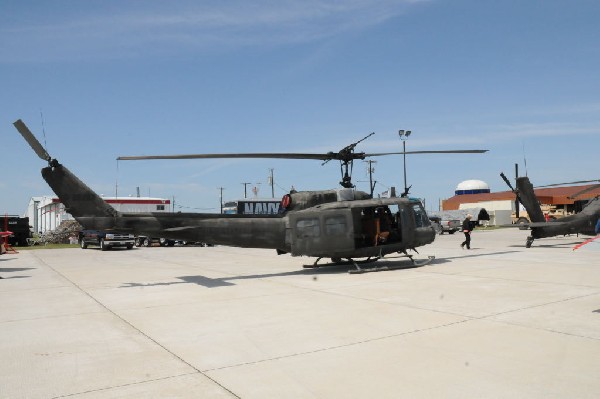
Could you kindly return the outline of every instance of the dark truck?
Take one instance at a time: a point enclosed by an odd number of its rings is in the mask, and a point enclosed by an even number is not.
[[[14,246],[28,246],[28,239],[32,238],[31,226],[29,224],[29,217],[21,217],[13,215],[8,215],[0,219],[0,231],[9,231],[13,233],[12,235],[8,237],[8,241],[9,245]]]
[[[99,246],[102,251],[104,251],[114,247],[125,247],[129,249],[133,248],[135,237],[133,234],[110,231],[94,230],[82,230],[79,234],[79,244],[82,249],[86,249],[90,245],[94,245]]]

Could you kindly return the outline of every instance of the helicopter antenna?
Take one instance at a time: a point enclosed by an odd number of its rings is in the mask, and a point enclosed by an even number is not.
[[[48,148],[47,145],[45,130],[45,123],[42,110],[40,107],[40,113],[41,121],[43,136],[44,143],[44,147],[46,150],[46,152]]]

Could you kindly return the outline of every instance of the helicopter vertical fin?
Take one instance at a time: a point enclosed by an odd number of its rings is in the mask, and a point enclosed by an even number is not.
[[[22,120],[19,119],[13,123],[16,128],[23,137],[29,144],[37,155],[42,159],[48,161],[49,166],[42,169],[42,175],[54,192],[65,206],[66,211],[81,222],[80,218],[113,218],[119,216],[119,213],[65,167],[56,160],[52,158]]]
[[[67,212],[76,218],[87,217],[114,217],[118,216],[118,212],[64,166],[56,162],[51,166],[46,167],[42,169],[42,176],[58,197],[65,206]]]
[[[538,200],[534,192],[533,186],[530,182],[528,177],[518,177],[516,181],[516,185],[517,191],[519,195],[519,199],[527,211],[531,222],[546,222]]]

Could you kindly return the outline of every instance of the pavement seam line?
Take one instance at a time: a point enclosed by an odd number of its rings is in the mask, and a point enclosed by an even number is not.
[[[190,376],[197,375],[197,372],[193,372],[191,373],[187,373],[176,375],[169,376],[147,380],[129,383],[117,385],[114,386],[95,389],[62,395],[56,396],[50,399],[57,399],[77,396],[90,393],[106,391],[112,389],[116,389],[131,386],[139,385],[151,382],[159,381],[186,376]]]
[[[308,351],[279,356],[250,362],[246,362],[203,370],[205,372],[209,372],[233,368],[242,366],[258,364],[271,361],[275,361],[285,359],[317,353],[345,348],[367,343],[394,338],[407,335],[434,330],[439,328],[443,328],[472,321],[475,319],[466,319],[445,324],[419,329],[383,336],[352,342],[346,344],[316,349]]]
[[[417,333],[424,332],[466,323],[474,321],[487,321],[496,322],[504,324],[515,325],[524,328],[528,328],[571,336],[580,338],[597,340],[597,338],[583,336],[547,329],[543,329],[507,322],[500,320],[494,320],[489,318],[499,315],[558,303],[600,294],[598,292],[577,297],[568,298],[561,300],[503,312],[495,313],[497,314],[478,317],[474,317],[462,315],[465,319],[450,323],[394,334],[354,342],[342,345],[327,347],[304,352],[297,353],[249,362],[247,362],[204,370],[204,372],[209,372],[251,365],[257,364],[265,362],[274,361],[333,350],[359,345],[365,343],[373,342]],[[365,299],[347,296],[356,299]],[[427,309],[416,308],[422,310],[431,310]],[[396,305],[405,306],[402,303]],[[437,312],[449,314],[447,312]],[[333,293],[335,296],[340,294]]]
[[[129,326],[150,341],[157,345],[172,356],[188,366],[226,391],[235,397],[240,399],[240,397],[230,390],[208,375],[165,347],[153,338],[146,334],[124,318],[112,310],[77,284],[55,269],[50,265],[35,255],[34,255],[41,263],[74,286],[82,293],[94,301],[107,311]]]
[[[435,309],[424,308],[402,303],[397,303],[368,298],[364,298],[356,297],[352,295],[333,292],[321,291],[324,293],[361,300],[381,303],[413,309],[440,313],[467,318],[465,321],[485,320],[495,322],[529,328],[538,330],[551,332],[571,336],[588,339],[599,340],[598,338],[580,335],[544,328],[537,328],[513,322],[492,319],[493,317],[504,314],[526,310],[545,306],[574,300],[597,295],[600,295],[600,291],[591,293],[584,295],[566,298],[562,299],[515,309],[508,310],[483,316],[472,316],[444,311]]]

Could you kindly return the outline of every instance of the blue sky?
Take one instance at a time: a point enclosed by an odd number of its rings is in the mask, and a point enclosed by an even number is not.
[[[138,186],[142,195],[175,198],[177,210],[218,211],[221,186],[226,200],[244,197],[243,181],[260,186],[260,197],[270,197],[269,168],[274,168],[276,198],[281,196],[293,185],[297,190],[335,189],[340,178],[338,164],[303,160],[199,160],[118,162],[116,156],[224,152],[325,152],[338,150],[372,132],[377,133],[356,148],[366,152],[401,151],[398,129],[412,130],[406,150],[490,149],[483,155],[417,155],[407,157],[408,182],[413,195],[427,199],[427,208],[437,210],[438,200],[452,196],[457,183],[469,179],[485,180],[495,192],[506,189],[498,174],[502,171],[512,176],[517,162],[537,185],[599,178],[600,126],[600,3],[592,0],[556,1],[407,0],[303,1],[2,1],[0,17],[0,125],[2,162],[6,171],[0,181],[0,211],[22,215],[31,196],[52,194],[39,172],[45,163],[37,158],[11,124],[21,117],[55,157],[100,194],[111,195],[134,195]],[[375,166],[376,191],[403,186],[402,156],[379,157]],[[366,163],[356,162],[352,178],[361,190],[368,191]]]

